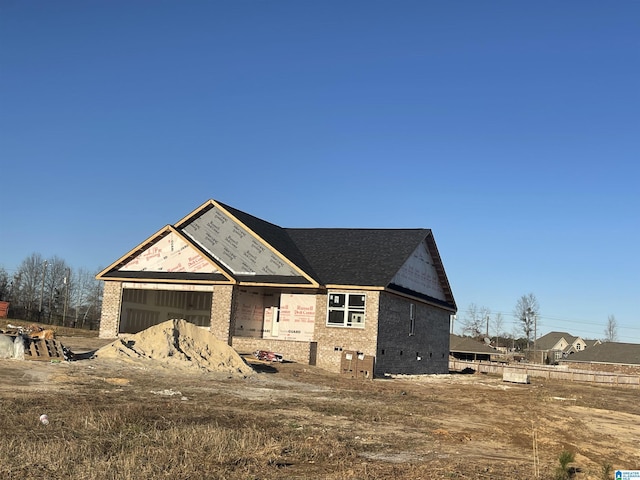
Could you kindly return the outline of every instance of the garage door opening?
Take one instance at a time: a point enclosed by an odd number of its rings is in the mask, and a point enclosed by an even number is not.
[[[211,318],[212,292],[203,292],[168,290],[156,290],[134,289],[124,288],[123,292],[119,333],[137,333],[150,327],[171,319],[184,319],[189,322],[202,327],[210,327]]]

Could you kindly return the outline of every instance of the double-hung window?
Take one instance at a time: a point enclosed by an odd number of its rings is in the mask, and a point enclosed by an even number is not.
[[[347,293],[337,292],[328,294],[328,306],[327,325],[331,326],[360,328],[364,328],[365,324],[365,303],[366,295],[362,293]]]

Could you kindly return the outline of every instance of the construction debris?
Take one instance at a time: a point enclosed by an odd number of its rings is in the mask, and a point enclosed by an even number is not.
[[[9,335],[0,335],[0,358],[24,359],[24,340],[22,336],[18,336],[14,337]]]
[[[263,361],[274,362],[283,362],[283,355],[278,353],[263,350],[259,350],[254,352],[254,356],[258,359]]]
[[[7,324],[7,328],[10,329],[3,332],[4,333],[15,335],[22,335],[30,337],[28,338],[51,339],[55,339],[55,331],[52,329],[45,329],[44,327],[34,324],[27,326]]]
[[[61,344],[57,341],[53,339],[48,339],[32,338],[24,334],[5,334],[0,336],[0,358],[11,358],[21,360],[53,361],[72,360],[73,354]]]

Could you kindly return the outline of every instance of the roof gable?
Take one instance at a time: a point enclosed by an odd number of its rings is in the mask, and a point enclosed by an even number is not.
[[[98,279],[110,279],[179,281],[194,275],[203,280],[202,272],[213,276],[209,280],[235,283],[269,285],[282,284],[313,287],[326,286],[330,288],[343,287],[386,289],[439,304],[451,310],[457,309],[431,230],[425,229],[307,229],[283,228],[216,201],[209,200],[172,226],[168,226],[135,248],[98,275]]]
[[[540,350],[550,350],[558,348],[561,349],[566,348],[567,345],[571,345],[573,341],[574,337],[566,332],[557,332],[553,331],[555,332],[550,332],[536,340],[536,348]],[[563,339],[566,344],[564,347],[559,346],[559,344]]]
[[[291,277],[295,278],[307,277],[307,283],[312,280],[308,275],[266,239],[262,237],[261,233],[282,249],[287,250],[289,239],[282,228],[211,200],[176,224],[176,228],[195,243],[233,275],[237,278],[241,277],[246,280],[269,277]]]
[[[391,283],[399,286],[431,297],[443,301],[447,300],[442,286],[440,283],[434,261],[429,252],[425,241],[420,243],[391,280]]]
[[[233,281],[213,260],[205,255],[196,247],[171,226],[167,226],[143,242],[98,274],[96,278],[101,279],[125,279],[186,280],[222,281],[226,282]]]
[[[158,241],[145,245],[144,249],[119,268],[118,271],[188,272],[195,273],[214,273],[219,272],[215,265],[195,248],[189,244],[173,229],[169,229],[166,235],[161,236]]]

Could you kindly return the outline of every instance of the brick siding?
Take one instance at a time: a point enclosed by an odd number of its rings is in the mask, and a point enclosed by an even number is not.
[[[378,324],[378,342],[376,354],[376,364],[374,372],[378,376],[385,374],[439,374],[448,373],[449,335],[449,326],[450,312],[440,308],[382,291],[380,298],[380,308]],[[410,335],[411,322],[410,317],[410,306],[413,302],[415,306],[415,321],[414,334]]]
[[[241,353],[250,353],[256,350],[266,350],[281,353],[285,359],[306,364],[315,361],[316,365],[328,371],[340,372],[343,351],[352,351],[375,357],[375,375],[380,376],[386,373],[425,374],[448,373],[449,331],[449,314],[446,310],[385,292],[375,291],[349,292],[366,294],[364,328],[337,327],[326,325],[328,302],[327,292],[316,294],[314,340],[318,343],[314,360],[310,358],[312,348],[310,343],[287,340],[250,338],[233,336],[237,285],[215,285],[213,289],[210,330],[216,337],[232,346]],[[105,281],[100,332],[100,338],[114,338],[118,337],[123,283],[115,281]],[[410,335],[410,303],[415,304],[415,335]]]
[[[122,295],[122,282],[112,281],[105,281],[104,288],[100,323],[99,338],[115,338],[118,336]]]
[[[235,328],[232,322],[234,309],[235,289],[234,285],[216,285],[213,290],[213,294],[211,314],[211,332],[219,339],[231,345],[232,343],[232,333]]]

